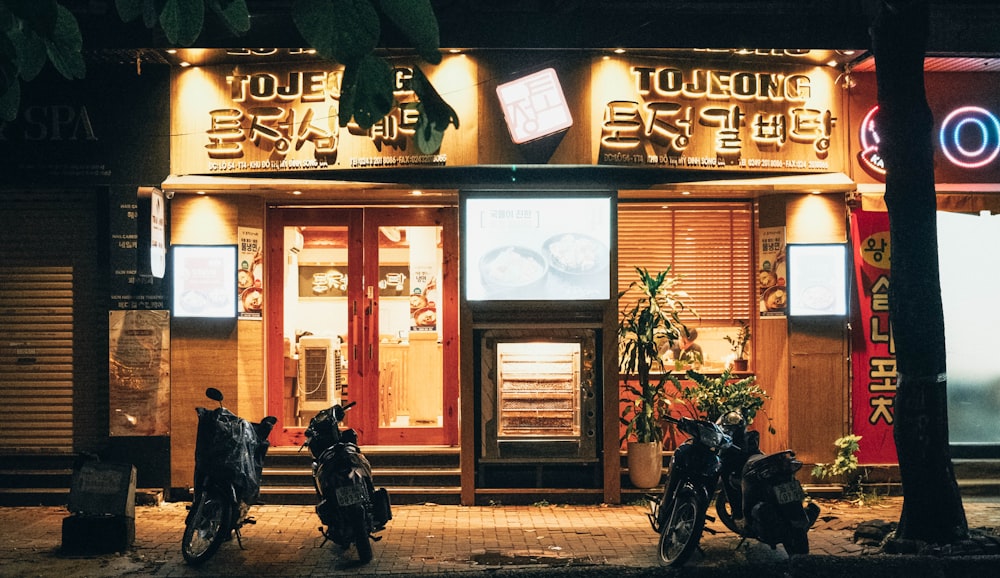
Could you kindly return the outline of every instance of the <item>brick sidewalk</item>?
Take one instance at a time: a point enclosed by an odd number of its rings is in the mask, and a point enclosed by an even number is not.
[[[317,518],[311,506],[258,506],[252,511],[259,522],[243,531],[244,551],[234,542],[224,544],[217,555],[200,568],[186,567],[179,550],[187,504],[169,503],[136,508],[136,538],[132,549],[126,553],[87,557],[67,557],[60,554],[62,521],[68,513],[61,507],[0,508],[0,575],[72,578],[87,576],[134,575],[167,577],[190,576],[275,576],[476,575],[531,574],[602,575],[609,572],[621,576],[663,571],[656,558],[657,540],[640,506],[517,506],[473,507],[430,505],[394,506],[394,517],[374,547],[374,560],[359,567],[354,550],[343,552],[331,542],[323,546]],[[876,506],[858,507],[847,502],[820,500],[822,515],[810,535],[810,553],[815,556],[862,557],[869,552],[851,541],[858,522],[877,519],[898,521],[902,498],[888,498]],[[788,565],[785,553],[750,540],[738,549],[739,539],[718,521],[710,523],[702,542],[705,556],[695,555],[690,567],[728,569]],[[1000,527],[1000,500],[965,500],[970,527]]]

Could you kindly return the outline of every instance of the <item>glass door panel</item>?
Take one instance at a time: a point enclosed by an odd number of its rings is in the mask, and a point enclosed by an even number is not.
[[[284,264],[285,286],[285,312],[283,327],[283,342],[287,342],[293,366],[289,368],[289,373],[295,372],[294,387],[285,394],[284,423],[303,428],[317,412],[339,403],[345,398],[349,363],[346,353],[349,327],[348,282],[350,265],[347,246],[348,226],[285,226],[283,236],[301,249],[289,252]]]
[[[377,282],[379,339],[378,343],[379,375],[378,391],[379,405],[379,426],[386,428],[441,428],[443,423],[441,327],[437,305],[440,301],[437,279],[441,278],[442,264],[441,226],[380,226],[378,230],[378,272]]]

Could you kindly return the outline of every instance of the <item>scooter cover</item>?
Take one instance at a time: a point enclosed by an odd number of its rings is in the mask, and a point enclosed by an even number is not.
[[[196,444],[195,459],[197,472],[196,480],[201,478],[201,473],[233,484],[240,499],[249,504],[254,504],[259,494],[263,458],[268,443],[265,437],[259,440],[257,431],[251,423],[222,408],[211,410],[204,408],[195,408],[199,415],[198,438]]]

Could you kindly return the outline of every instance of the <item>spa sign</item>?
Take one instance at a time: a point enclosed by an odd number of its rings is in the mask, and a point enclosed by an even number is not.
[[[822,67],[773,68],[724,68],[710,64],[651,62],[607,63],[597,69],[592,87],[601,110],[594,113],[599,122],[599,164],[658,166],[705,170],[828,172],[842,169],[842,123],[835,100],[839,94],[830,71]]]

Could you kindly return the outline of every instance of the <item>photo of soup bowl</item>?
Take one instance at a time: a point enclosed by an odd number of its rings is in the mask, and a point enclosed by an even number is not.
[[[539,251],[518,245],[504,245],[490,250],[482,256],[479,262],[480,277],[484,288],[491,293],[511,293],[542,288],[544,284],[548,269],[548,264],[544,256]]]
[[[548,238],[543,245],[543,252],[549,263],[550,269],[566,278],[579,278],[592,276],[606,271],[609,265],[610,259],[608,248],[604,243],[593,237],[579,233],[564,233]]]

